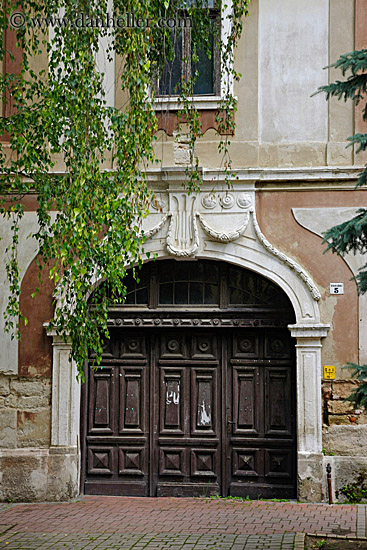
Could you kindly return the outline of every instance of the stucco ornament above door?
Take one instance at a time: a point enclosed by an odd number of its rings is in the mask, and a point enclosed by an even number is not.
[[[182,189],[178,190],[168,190],[166,194],[157,193],[152,203],[152,212],[148,219],[153,217],[156,212],[160,212],[162,216],[161,221],[143,232],[148,240],[158,233],[167,222],[166,246],[169,254],[178,257],[194,257],[200,248],[199,224],[207,236],[219,242],[228,243],[237,239],[246,231],[250,216],[250,209],[254,203],[254,192],[205,191],[198,194],[189,194]]]
[[[203,182],[200,193],[188,194],[181,183],[172,179],[168,182],[161,182],[156,188],[149,215],[144,221],[143,230],[146,240],[144,248],[161,256],[171,255],[178,258],[213,257],[218,258],[218,254],[228,261],[234,261],[239,256],[247,260],[248,266],[256,271],[256,264],[268,265],[269,272],[264,274],[284,286],[277,278],[279,270],[276,266],[279,262],[292,271],[303,284],[316,302],[320,299],[320,292],[307,272],[295,261],[274,247],[263,234],[256,219],[254,180],[246,181],[237,181],[230,190],[221,182],[212,180]],[[303,312],[301,317],[306,320],[314,317],[314,312],[306,305],[308,301],[301,298]],[[278,260],[274,264],[265,260],[264,256]],[[260,261],[260,252],[263,257]]]

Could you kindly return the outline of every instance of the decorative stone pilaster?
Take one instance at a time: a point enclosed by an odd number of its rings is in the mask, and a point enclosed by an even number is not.
[[[52,387],[52,405],[51,428],[51,446],[58,446],[79,448],[79,429],[80,407],[80,385],[77,380],[77,371],[74,363],[69,361],[71,345],[64,341],[63,338],[57,335],[53,332],[48,332],[48,336],[53,336],[53,364]]]
[[[297,392],[298,414],[298,424],[297,428],[298,436],[298,452],[303,453],[320,453],[322,448],[322,417],[321,394],[321,338],[325,338],[331,325],[319,324],[312,325],[304,324],[289,325],[292,337],[297,338],[296,351],[297,349]]]
[[[318,324],[297,324],[288,326],[292,336],[297,339],[296,349],[297,357],[297,425],[298,447],[298,498],[305,501],[316,502],[322,501],[325,497],[323,493],[323,482],[322,425],[321,380],[322,373],[321,368],[321,339],[327,336],[330,325],[316,323]]]

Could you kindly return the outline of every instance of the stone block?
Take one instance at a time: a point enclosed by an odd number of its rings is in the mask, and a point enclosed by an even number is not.
[[[76,449],[71,447],[64,447],[60,449],[17,449],[0,451],[0,470],[1,474],[0,497],[2,501],[11,499],[15,502],[54,501],[66,501],[76,497],[79,491],[78,462],[78,454]]]
[[[347,485],[348,486],[355,484],[355,486],[359,488],[361,479],[365,482],[367,478],[367,459],[364,457],[338,456],[333,457],[326,457],[331,459],[333,485],[335,492],[335,499],[339,502],[344,502],[348,499],[342,492],[342,488]]]
[[[50,406],[50,396],[17,396],[16,403],[16,408],[20,410],[25,410],[43,408]]]
[[[76,497],[79,493],[79,481],[78,468],[78,457],[77,453],[71,453],[65,452],[58,453],[58,448],[50,450],[47,486],[47,500],[55,502],[60,501],[67,501]],[[66,451],[71,448],[65,448]]]
[[[344,415],[329,415],[328,420],[330,426],[349,425],[351,424],[349,419],[348,416]]]
[[[358,385],[358,382],[353,380],[349,380],[345,381],[336,381],[332,383],[332,393],[333,399],[340,398],[340,399],[344,399],[350,396],[351,393],[355,390]]]
[[[351,147],[347,148],[345,147],[349,144],[346,142],[329,142],[327,146],[327,164],[330,166],[334,166],[353,165],[353,153]]]
[[[348,414],[353,413],[354,409],[353,405],[349,402],[339,401],[328,401],[327,405],[328,411],[331,414]]]
[[[24,453],[22,449],[18,449],[11,453],[7,453],[0,457],[0,469],[3,473],[0,494],[1,500],[11,500],[15,502],[24,501],[41,501],[46,499],[47,469],[47,454],[43,455],[41,449],[34,452]]]
[[[0,396],[5,396],[9,394],[10,392],[10,378],[4,375],[0,375]]]
[[[337,425],[331,426],[323,431],[323,447],[328,453],[332,452],[337,455],[366,457],[367,441],[367,425],[351,425],[347,417],[347,423],[350,425]]]
[[[19,447],[45,447],[50,444],[51,420],[50,408],[49,408],[38,411],[17,411],[17,439]]]
[[[357,416],[357,421],[358,425],[367,425],[367,415],[364,413]]]
[[[289,167],[298,166],[302,167],[309,166],[320,166],[325,163],[326,147],[324,143],[286,143],[277,145],[269,144],[262,144],[259,149],[259,162],[261,166],[268,167],[280,166],[281,167]]]
[[[33,379],[15,379],[11,381],[11,390],[23,396],[51,396],[51,381],[48,379],[31,378]]]
[[[5,410],[7,409],[1,411],[0,418],[0,447],[5,448],[12,448],[16,447],[16,436],[17,418],[17,414],[16,410]]]
[[[314,454],[316,455],[298,456],[298,499],[305,502],[319,502],[323,500],[323,486],[322,482],[323,478],[323,455]]]

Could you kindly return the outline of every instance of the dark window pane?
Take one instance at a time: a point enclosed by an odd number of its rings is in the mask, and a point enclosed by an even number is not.
[[[207,304],[214,304],[219,305],[219,289],[218,285],[210,284],[206,284],[205,286],[205,290],[204,303]]]
[[[190,263],[187,267],[188,278],[192,281],[202,281],[203,279],[203,264],[199,262],[190,262]]]
[[[238,289],[231,287],[230,288],[230,296],[229,303],[232,304],[241,304],[242,302],[242,298],[241,294],[242,294]]]
[[[213,262],[210,262],[205,264],[205,276],[204,274],[205,281],[214,283],[219,284],[219,272],[218,265]]]
[[[163,305],[168,304],[170,305],[173,304],[173,284],[171,283],[167,283],[165,284],[161,284],[160,286],[160,290],[159,303]]]
[[[231,267],[230,266],[228,274],[229,278],[229,282],[232,287],[236,287],[240,288],[242,286],[241,283],[241,274],[239,270],[235,268]]]
[[[190,283],[189,296],[189,303],[194,305],[198,305],[203,304],[203,284],[201,283],[196,282],[192,282]]]
[[[135,293],[133,292],[131,292],[126,295],[125,305],[126,304],[132,305],[135,304]]]
[[[172,61],[168,61],[164,68],[160,79],[159,80],[159,95],[176,95],[180,93],[181,74],[182,66],[182,33],[177,34],[173,32],[172,35],[172,40],[174,44],[174,58]]]
[[[175,286],[175,296],[174,303],[179,305],[182,304],[188,304],[188,284],[187,282],[184,282],[180,283],[176,283]]]
[[[164,261],[162,262],[157,263],[159,274],[160,282],[167,282],[172,280],[173,272],[173,266],[171,261]]]
[[[188,281],[189,279],[189,273],[191,269],[191,262],[177,262],[175,265],[175,270],[174,277],[176,281]]]
[[[136,294],[136,304],[148,304],[148,288],[144,288],[142,289],[137,291]]]
[[[195,72],[198,71],[198,75],[194,87],[194,95],[214,94],[214,64],[213,35],[209,35],[209,43],[210,59],[204,48],[199,49],[197,53],[198,59],[197,63],[192,63],[192,76],[194,76]]]

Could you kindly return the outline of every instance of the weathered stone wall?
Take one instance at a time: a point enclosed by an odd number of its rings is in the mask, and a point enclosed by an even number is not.
[[[51,379],[44,377],[22,377],[11,375],[0,374],[0,448],[16,448],[33,447],[44,448],[50,446],[51,419]]]
[[[78,492],[79,464],[78,448],[73,447],[51,447],[51,378],[39,376],[28,377],[12,375],[0,374],[0,501],[55,501],[68,500],[76,496]]]
[[[76,448],[46,448],[0,449],[0,501],[24,502],[29,501],[67,501],[77,496],[79,489],[79,460]]]
[[[363,409],[356,409],[354,405],[350,402],[345,400],[358,386],[357,380],[334,380],[329,382],[324,382],[322,387],[323,403],[323,420],[324,426],[358,425],[363,424],[367,424],[367,416]],[[347,439],[346,446],[349,443]],[[346,453],[337,453],[341,455]]]
[[[367,479],[367,460],[366,456],[367,442],[367,416],[365,411],[361,409],[356,409],[352,403],[344,400],[358,387],[358,382],[354,380],[335,380],[324,382],[322,387],[323,405],[323,438],[324,470],[327,463],[331,463],[332,471],[333,500],[340,502],[348,500],[342,491],[343,487],[360,484],[360,478]]]

